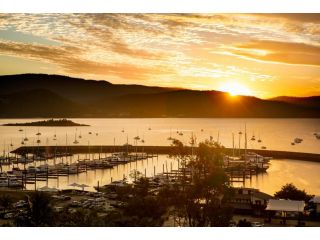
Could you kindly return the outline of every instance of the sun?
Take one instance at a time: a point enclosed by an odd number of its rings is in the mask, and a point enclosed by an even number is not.
[[[221,85],[218,90],[221,91],[229,93],[231,96],[235,96],[242,95],[250,96],[252,95],[252,91],[247,87],[237,82],[226,82]]]

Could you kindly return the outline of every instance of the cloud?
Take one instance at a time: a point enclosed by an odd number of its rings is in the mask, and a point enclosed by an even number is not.
[[[254,14],[257,16],[264,16],[268,18],[279,18],[286,19],[292,21],[300,22],[305,23],[320,23],[320,14],[318,13],[270,13],[268,14]]]
[[[233,48],[231,48],[231,53],[241,56],[248,57],[253,59],[266,61],[287,63],[290,64],[294,64],[311,65],[320,66],[320,57],[319,59],[320,51],[320,46],[309,45],[302,43],[283,42],[273,41],[268,41],[254,40],[247,43],[238,44]]]
[[[112,75],[127,79],[143,80],[149,78],[154,74],[163,74],[172,73],[172,70],[164,67],[160,69],[142,66],[138,66],[126,63],[115,63],[117,62],[110,63],[106,63],[89,60],[81,56],[85,54],[85,50],[76,47],[64,46],[47,46],[31,44],[27,44],[5,41],[0,42],[0,53],[15,56],[44,61],[56,64],[68,73],[81,74],[91,74],[93,73],[99,75]]]

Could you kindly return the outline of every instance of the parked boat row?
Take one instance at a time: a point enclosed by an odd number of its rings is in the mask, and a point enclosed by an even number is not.
[[[245,154],[244,154],[239,157],[240,156],[233,156],[225,155],[223,161],[223,167],[226,169],[243,169],[247,168],[248,169],[252,169],[256,171],[266,171],[269,167],[269,161],[273,158],[269,157],[264,157],[260,155],[253,152],[249,152]]]

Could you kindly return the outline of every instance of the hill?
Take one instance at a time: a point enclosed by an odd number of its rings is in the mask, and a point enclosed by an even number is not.
[[[135,85],[118,85],[103,81],[87,80],[56,75],[31,74],[0,76],[0,117],[48,117],[52,118],[73,117],[320,117],[319,104],[319,96],[305,99],[290,98],[284,97],[266,100],[253,97],[243,96],[232,98],[227,94],[219,91],[200,91],[181,89],[154,87]]]

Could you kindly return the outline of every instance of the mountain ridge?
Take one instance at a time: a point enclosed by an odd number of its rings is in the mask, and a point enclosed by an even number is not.
[[[21,74],[0,76],[0,117],[125,117],[320,117],[320,97],[302,98],[279,97],[266,100],[250,96],[242,96],[232,97],[227,93],[213,90],[201,91],[177,88],[165,88],[152,86],[116,84],[101,80],[86,80],[79,78],[73,78],[60,75],[32,74]]]

